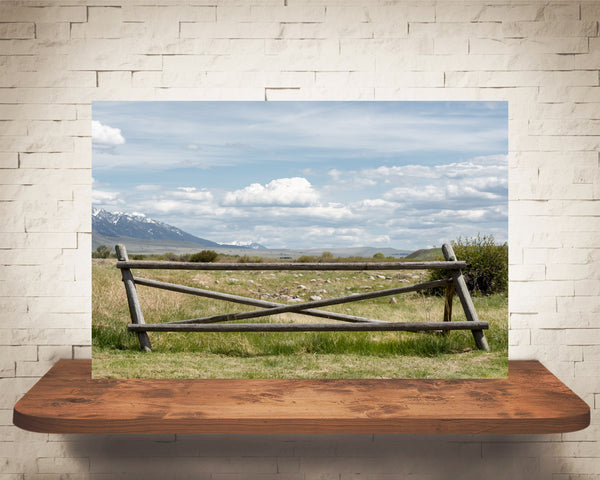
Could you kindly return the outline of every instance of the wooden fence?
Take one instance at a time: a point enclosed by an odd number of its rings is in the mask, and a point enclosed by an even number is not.
[[[471,330],[478,349],[490,351],[483,330],[489,328],[489,323],[479,319],[461,271],[467,263],[458,261],[450,245],[444,244],[442,250],[446,261],[408,262],[319,263],[209,263],[142,261],[129,261],[124,245],[116,245],[115,249],[118,257],[117,268],[121,269],[122,277],[125,286],[132,323],[127,326],[128,330],[137,333],[142,350],[151,351],[151,345],[147,332],[151,331],[192,332],[257,332],[358,331],[432,331]],[[327,299],[291,304],[283,304],[133,276],[132,269],[192,270],[219,271],[281,271],[285,270],[306,271],[342,271],[444,269],[452,273],[448,278],[393,288]],[[442,322],[392,322],[320,310],[321,307],[411,292],[446,286],[444,317]],[[258,307],[262,309],[198,318],[166,322],[158,324],[145,324],[135,285],[140,285]],[[338,323],[220,323],[268,316],[289,312],[341,321]],[[467,320],[463,322],[451,322],[452,312],[452,300],[455,292],[458,296]]]

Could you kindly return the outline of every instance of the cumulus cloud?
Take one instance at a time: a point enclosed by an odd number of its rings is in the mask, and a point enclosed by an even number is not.
[[[141,191],[154,191],[161,190],[162,187],[158,185],[148,184],[140,184],[135,187],[136,190]]]
[[[254,183],[242,189],[227,193],[222,201],[224,205],[267,206],[296,206],[300,207],[314,205],[319,199],[319,194],[313,188],[309,181],[302,177],[293,177],[291,178],[285,178],[275,179],[264,185],[258,183]]]
[[[122,134],[120,129],[105,125],[98,121],[94,120],[92,122],[92,143],[97,146],[112,147],[123,144],[125,143],[125,139]]]
[[[178,187],[176,191],[175,191],[170,194],[174,197],[188,200],[192,200],[205,202],[213,200],[213,195],[208,190],[204,189],[198,190],[194,187]]]
[[[114,203],[119,200],[120,193],[116,192],[105,191],[94,188],[92,192],[92,203],[95,204]]]

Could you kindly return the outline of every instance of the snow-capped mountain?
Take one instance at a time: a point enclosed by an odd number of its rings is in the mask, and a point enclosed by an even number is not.
[[[219,245],[226,247],[235,247],[251,249],[255,249],[256,250],[261,249],[265,249],[267,248],[258,243],[249,241],[233,241],[227,244],[223,243]]]
[[[124,237],[145,240],[153,240],[174,241],[192,243],[205,247],[216,247],[249,248],[256,249],[265,247],[256,243],[244,242],[236,242],[232,244],[222,244],[192,235],[176,227],[148,217],[140,213],[111,212],[101,209],[93,208],[92,213],[92,234],[100,236],[114,238]]]

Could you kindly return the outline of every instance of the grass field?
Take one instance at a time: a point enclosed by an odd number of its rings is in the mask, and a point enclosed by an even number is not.
[[[93,378],[435,378],[506,377],[508,369],[507,296],[500,294],[473,298],[480,319],[489,322],[491,329],[484,331],[491,349],[489,353],[477,350],[470,331],[453,331],[446,335],[435,333],[381,332],[223,333],[149,333],[153,348],[153,353],[141,352],[136,334],[127,333],[126,326],[131,322],[120,272],[112,259],[94,259],[92,272],[93,342]],[[289,303],[314,297],[327,298],[417,283],[426,280],[427,271],[345,272],[266,272],[252,271],[220,272],[139,270],[136,275],[190,286],[257,298],[279,303]],[[443,298],[416,293],[387,297],[328,307],[332,311],[384,320],[417,322],[442,321],[444,304]],[[138,286],[138,292],[147,324],[256,309],[252,307]],[[269,321],[323,322],[327,320],[295,314],[283,314]],[[453,321],[465,321],[460,301],[455,297],[453,308]]]

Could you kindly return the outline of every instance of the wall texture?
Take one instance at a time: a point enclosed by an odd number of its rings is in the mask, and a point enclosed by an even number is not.
[[[59,0],[0,3],[0,480],[79,478],[341,479],[525,478],[587,480],[600,479],[600,32],[600,2],[447,1],[237,0]],[[53,435],[28,433],[12,426],[12,406],[57,359],[90,357],[91,101],[96,100],[506,100],[510,101],[510,358],[540,360],[592,407],[592,426],[572,434],[505,436],[226,436],[119,436]]]

